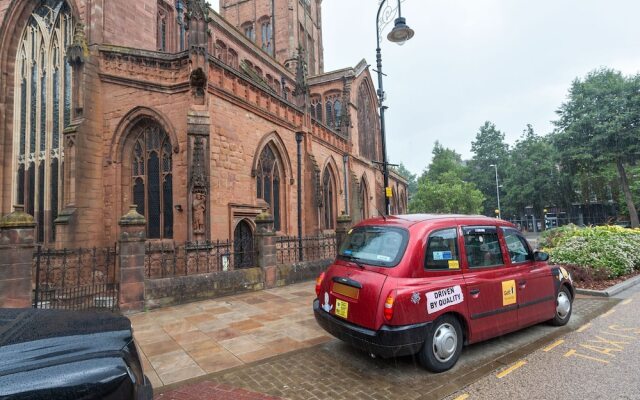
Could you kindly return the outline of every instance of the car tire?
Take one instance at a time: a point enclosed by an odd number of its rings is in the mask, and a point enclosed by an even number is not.
[[[548,321],[550,325],[557,326],[563,326],[567,324],[570,319],[572,312],[572,297],[570,292],[568,288],[562,285],[559,290],[556,299],[556,307],[555,314],[554,318]]]
[[[423,346],[418,355],[420,363],[429,371],[437,373],[447,371],[455,365],[460,355],[463,344],[463,336],[461,327],[458,319],[451,315],[443,315],[434,322],[429,330]]]

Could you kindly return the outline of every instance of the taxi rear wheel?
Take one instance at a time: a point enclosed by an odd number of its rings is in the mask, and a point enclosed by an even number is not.
[[[556,310],[554,318],[549,321],[550,324],[554,326],[562,326],[567,324],[570,318],[572,311],[572,300],[570,292],[566,286],[562,286],[558,292],[556,299]]]
[[[437,319],[433,324],[427,335],[425,342],[419,354],[419,361],[424,367],[433,372],[443,372],[453,367],[459,358],[462,349],[463,341],[462,330],[458,319],[451,315],[444,315]]]

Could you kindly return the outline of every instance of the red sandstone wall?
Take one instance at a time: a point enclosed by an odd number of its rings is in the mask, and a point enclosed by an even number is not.
[[[108,44],[148,50],[157,50],[157,0],[106,0],[104,3],[104,36],[103,40],[104,44]]]
[[[229,203],[235,203],[259,206],[259,202],[256,196],[256,179],[250,175],[254,158],[264,136],[276,132],[283,142],[286,148],[292,169],[284,168],[286,176],[281,178],[281,197],[284,201],[282,225],[282,234],[293,235],[297,230],[297,197],[296,186],[290,184],[290,179],[296,179],[297,164],[295,132],[254,114],[223,99],[211,96],[210,101],[211,123],[211,186],[212,200],[211,218],[213,239],[225,239],[232,234],[233,225],[230,216]]]

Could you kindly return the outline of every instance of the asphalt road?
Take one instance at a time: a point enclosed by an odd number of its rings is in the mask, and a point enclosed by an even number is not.
[[[640,285],[636,285],[616,296],[621,301],[613,308],[568,334],[550,341],[545,346],[529,355],[525,355],[507,366],[495,370],[490,374],[447,398],[449,400],[502,399],[556,399],[560,398],[579,399],[640,399],[640,308]]]

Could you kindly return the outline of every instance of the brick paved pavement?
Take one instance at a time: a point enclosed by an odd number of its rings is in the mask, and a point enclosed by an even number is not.
[[[209,400],[213,399],[220,400],[279,400],[280,398],[250,391],[222,384],[217,384],[209,381],[205,381],[192,385],[186,386],[158,396],[155,398],[165,400]]]
[[[466,347],[458,364],[450,371],[440,374],[432,374],[420,367],[411,356],[397,359],[373,359],[337,340],[331,340],[315,346],[295,351],[198,378],[201,383],[206,381],[276,397],[295,400],[320,399],[420,399],[441,398],[498,367],[510,364],[520,351],[529,352],[538,348],[553,338],[574,329],[615,304],[616,300],[581,297],[576,299],[573,317],[568,327],[556,328],[542,324],[483,343]],[[158,395],[157,399],[183,399],[180,397],[166,397],[175,395],[173,389]],[[190,383],[178,389],[182,395],[188,395],[195,386]],[[220,399],[225,398],[214,396],[208,399]],[[311,307],[309,303],[308,311],[311,315]],[[201,397],[183,397],[197,399]]]

